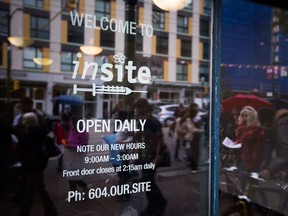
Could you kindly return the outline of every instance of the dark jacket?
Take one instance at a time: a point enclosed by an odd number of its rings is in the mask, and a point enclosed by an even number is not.
[[[280,171],[287,171],[288,169],[288,113],[285,115],[280,117],[277,121],[275,125],[275,131],[276,151],[276,156],[272,161],[269,167],[270,172],[274,174]]]
[[[150,116],[147,120],[144,127],[144,131],[137,132],[135,137],[137,142],[144,142],[145,144],[145,148],[139,150],[139,162],[142,163],[152,162],[155,158],[157,153],[157,146],[160,145],[159,142],[163,141],[162,125],[161,124],[158,119],[151,115]]]
[[[241,143],[242,145],[242,151],[241,156],[243,168],[248,172],[254,171],[258,171],[259,170],[263,160],[263,154],[264,146],[262,128],[257,126],[252,126],[245,128],[244,129],[242,125],[237,129],[236,134],[237,136],[236,143]]]
[[[24,133],[22,138],[20,141],[21,160],[23,167],[23,169],[27,171],[27,170],[31,171],[36,170],[44,170],[46,167],[48,162],[48,158],[45,153],[43,147],[44,140],[45,136],[45,131],[39,126],[32,126],[34,127],[29,127],[25,133]]]

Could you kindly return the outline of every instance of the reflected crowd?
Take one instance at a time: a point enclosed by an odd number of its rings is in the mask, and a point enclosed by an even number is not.
[[[33,100],[25,97],[16,106],[3,102],[0,107],[0,134],[2,146],[1,155],[1,179],[0,188],[2,202],[6,199],[19,209],[19,216],[30,215],[36,195],[40,199],[45,215],[58,216],[56,205],[50,195],[45,184],[44,173],[48,165],[50,156],[47,150],[47,136],[52,133],[54,142],[58,149],[56,170],[61,174],[65,170],[80,170],[84,168],[86,152],[79,152],[77,147],[88,145],[89,141],[89,133],[77,131],[76,125],[81,116],[70,112],[69,107],[64,107],[63,111],[56,120],[33,108]],[[202,136],[206,132],[203,126],[208,117],[198,115],[199,106],[195,103],[191,103],[187,108],[181,103],[174,114],[174,121],[169,127],[169,138],[173,135],[173,146],[168,151],[163,131],[163,126],[153,113],[153,106],[145,98],[139,98],[133,105],[133,115],[124,109],[122,105],[114,109],[113,118],[122,121],[129,119],[145,119],[143,130],[114,132],[115,138],[114,143],[146,143],[137,150],[137,158],[123,161],[121,165],[134,165],[143,167],[152,164],[150,169],[143,169],[136,171],[127,171],[117,172],[119,185],[128,185],[131,181],[148,183],[147,190],[145,191],[146,207],[139,210],[139,216],[159,216],[164,215],[167,208],[168,201],[161,190],[156,181],[157,168],[171,166],[172,159],[185,162],[191,173],[197,173],[199,169],[199,160]],[[80,190],[86,192],[93,186],[78,174],[69,176],[66,181],[70,191]],[[122,202],[130,200],[131,194],[123,194],[116,199]],[[121,150],[120,155],[131,154],[136,151]],[[110,161],[116,170],[119,163]],[[165,150],[165,159],[163,156]]]
[[[251,106],[245,105],[243,107],[235,106],[229,110],[225,110],[225,106],[221,107],[220,130],[220,176],[222,176],[222,188],[220,182],[220,187],[221,191],[237,197],[244,195],[248,199],[262,208],[269,209],[282,214],[287,215],[288,206],[285,202],[288,196],[287,186],[288,178],[288,129],[288,109],[285,107],[278,109],[273,106],[265,106],[255,108]],[[279,200],[279,203],[275,204],[275,200]],[[275,185],[280,186],[275,190]],[[234,205],[234,210],[237,208]],[[239,182],[238,186],[235,185]]]

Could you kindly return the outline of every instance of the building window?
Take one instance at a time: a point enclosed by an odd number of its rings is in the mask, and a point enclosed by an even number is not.
[[[187,34],[188,32],[188,18],[189,17],[185,16],[178,15],[177,24],[177,32],[179,33],[183,33]]]
[[[159,54],[168,54],[168,38],[164,37],[157,37],[156,53],[157,52]]]
[[[0,30],[0,35],[8,35],[8,11],[0,10],[0,26],[1,32]]]
[[[43,8],[44,3],[43,2],[45,1],[41,0],[24,0],[24,5],[28,6],[39,7]]]
[[[164,12],[154,11],[153,10],[152,15],[153,28],[160,30],[164,30],[165,26],[165,14]]]
[[[203,45],[203,59],[208,60],[210,59],[210,43],[206,42],[204,42]]]
[[[97,18],[105,17],[109,19],[110,19],[110,1],[104,0],[95,0],[95,14]]]
[[[70,72],[74,71],[74,66],[73,61],[76,61],[77,59],[77,54],[76,52],[62,51],[61,54],[61,71],[65,71]]]
[[[30,33],[31,37],[33,37],[41,39],[49,39],[50,35],[49,26],[49,20],[46,18],[34,16],[31,16],[31,24]]]
[[[191,51],[193,49],[190,47],[192,47],[191,43],[192,45],[191,41],[187,40],[181,40],[181,56],[186,57],[191,57],[192,53]]]
[[[177,64],[176,79],[178,81],[187,81],[188,69],[188,68],[187,64],[179,64],[181,63]]]
[[[115,33],[110,31],[104,31],[102,30],[100,34],[101,34],[100,39],[101,37],[100,41],[101,47],[107,47],[114,48],[115,46]]]
[[[209,22],[210,21],[201,19],[200,22],[200,35],[205,37],[209,37],[210,33],[210,27]]]
[[[136,38],[136,51],[143,51],[143,36],[139,33],[137,33]]]
[[[0,64],[2,67],[3,63],[3,45],[4,44],[0,43]]]
[[[82,26],[73,26],[71,22],[68,22],[68,42],[82,44],[84,43],[84,27]]]
[[[191,3],[186,6],[183,10],[187,11],[192,12],[193,8],[193,0],[191,0]]]
[[[30,47],[25,47],[23,51],[23,67],[26,68],[38,69],[42,69],[42,65],[40,65],[36,64],[33,60],[33,58],[42,58],[42,50],[40,48]]]
[[[102,74],[103,76],[103,73],[101,69],[101,65],[103,65],[105,63],[109,63],[109,56],[101,55],[97,55],[94,60],[94,63],[95,61],[98,65],[98,68],[96,77],[98,77],[99,78]]]
[[[211,0],[204,0],[204,14],[207,15],[211,15],[211,4],[212,6]]]
[[[204,77],[206,82],[209,82],[209,65],[202,64],[201,66],[200,64],[199,73],[199,77]]]

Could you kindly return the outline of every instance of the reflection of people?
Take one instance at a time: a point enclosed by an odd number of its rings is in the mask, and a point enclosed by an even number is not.
[[[9,179],[7,174],[8,170],[8,167],[12,165],[16,162],[17,158],[15,152],[15,146],[13,145],[12,134],[13,111],[12,107],[10,103],[6,103],[0,102],[0,139],[1,143],[0,160],[0,197],[3,197],[4,193],[9,192],[7,191],[15,188],[10,188],[11,183],[11,179]]]
[[[17,137],[19,141],[19,145],[24,136],[26,136],[25,131],[26,131],[24,127],[23,121],[23,117],[25,114],[30,112],[35,114],[37,118],[37,125],[40,127],[44,134],[43,137],[44,138],[51,128],[48,126],[50,126],[44,113],[39,110],[33,109],[33,100],[29,97],[22,97],[20,103],[18,106],[21,110],[18,115],[17,114],[14,118],[13,125],[13,132]],[[21,202],[22,200],[23,188],[22,183],[22,178],[18,178],[17,180],[18,182],[15,195],[14,201],[17,203]]]
[[[181,116],[182,116],[182,114],[184,111],[185,110],[183,105],[181,102],[178,107],[175,111],[174,113],[174,117],[177,118]]]
[[[263,130],[263,136],[264,150],[263,163],[261,169],[266,169],[269,164],[270,164],[272,157],[272,153],[274,152],[275,146],[275,141],[273,137],[274,130],[273,132],[274,121],[275,115],[277,110],[273,108],[267,108],[265,107],[258,110],[258,115],[261,126]]]
[[[235,143],[241,143],[242,145],[241,162],[240,169],[245,172],[251,173],[252,172],[259,172],[263,161],[264,143],[262,135],[263,135],[263,131],[260,124],[257,111],[253,107],[245,106],[241,111],[238,120],[238,126],[236,130],[236,139]],[[241,175],[241,186],[242,192],[245,192],[246,187],[249,182],[259,186],[258,180],[251,179],[245,174]],[[266,205],[267,200],[266,196],[264,192],[258,189],[257,193],[258,192],[262,199],[262,200]],[[249,191],[252,196],[253,191]]]
[[[143,164],[148,163],[153,163],[157,165],[157,161],[159,161],[159,156],[163,141],[162,125],[151,113],[152,109],[147,100],[143,98],[136,100],[135,107],[135,117],[139,119],[146,119],[144,130],[136,133],[135,136],[136,141],[145,143],[145,149],[141,149],[139,152],[139,163]],[[167,204],[167,202],[156,183],[155,177],[157,168],[154,168],[154,170],[150,169],[142,169],[142,175],[141,182],[151,182],[151,190],[146,192],[146,196],[148,203],[147,207],[141,212],[141,216],[146,216],[155,215],[159,216],[163,215]]]
[[[133,141],[133,134],[126,128],[125,130],[116,132],[116,143],[128,143]],[[119,185],[121,185],[126,184],[130,176],[130,172],[128,170],[124,170],[120,172],[117,172],[117,174],[119,178]],[[128,111],[127,111],[121,110],[123,111],[118,111],[117,118],[118,119],[123,123],[128,117]],[[130,197],[130,195],[128,194],[124,194],[120,197],[122,201],[127,201]],[[128,165],[130,161],[126,160],[125,162],[125,160],[121,162],[118,161],[118,163],[122,163],[122,165]],[[129,153],[127,149],[125,150],[120,150],[120,155],[122,155],[126,153]],[[116,164],[113,166],[117,166]]]
[[[175,121],[175,128],[174,128],[176,139],[176,145],[174,153],[174,159],[177,160],[181,160],[181,158],[179,156],[179,151],[182,145],[183,147],[184,145],[184,139],[183,135],[180,121],[181,121],[181,118],[183,113],[181,113],[181,114]]]
[[[122,110],[126,110],[125,109],[123,101],[119,101],[116,105],[113,110],[113,114],[115,119],[119,118],[119,112],[124,111]]]
[[[189,165],[194,173],[196,171],[198,170],[198,162],[200,151],[199,153],[200,137],[200,133],[204,131],[198,127],[197,123],[200,124],[198,123],[200,122],[195,123],[196,116],[198,112],[199,106],[195,103],[191,103],[188,109],[183,116],[180,121],[182,129],[183,129],[183,136],[185,143]]]
[[[253,108],[249,106],[245,106],[240,113],[238,121],[238,126],[236,130],[236,139],[235,143],[242,143],[241,163],[243,168],[248,172],[256,172],[260,169],[263,158],[263,148],[262,129],[259,122],[258,117],[257,111]]]
[[[236,137],[236,131],[238,119],[242,108],[238,107],[233,107],[232,112],[232,114],[228,112],[222,112],[220,118],[220,125],[221,123],[220,132],[220,138],[221,144],[226,137],[227,137],[232,140],[235,141]],[[240,150],[238,149],[234,149],[228,148],[223,145],[220,146],[221,149],[221,153],[226,156],[221,157],[221,162],[223,166],[228,166],[235,165],[237,166],[240,160]]]
[[[175,111],[174,112],[174,116],[173,114],[174,119],[173,123],[169,126],[169,136],[172,136],[173,132],[175,131],[176,123],[177,118],[181,117],[183,114],[185,110],[183,105],[181,102]],[[177,142],[176,140],[176,144],[177,146]]]
[[[61,151],[61,153],[58,157],[57,169],[60,173],[61,170],[62,172],[63,166],[64,146],[66,145],[70,127],[71,122],[66,120],[62,118],[62,120],[55,123],[54,128],[54,132],[56,140],[56,143]]]
[[[30,211],[32,207],[34,197],[37,193],[39,195],[45,211],[45,215],[49,215],[53,216],[57,215],[57,211],[47,191],[44,183],[44,179],[43,172],[47,165],[48,159],[43,150],[43,140],[45,136],[45,131],[39,126],[37,116],[32,112],[27,112],[22,116],[23,132],[22,136],[19,143],[21,160],[23,168],[24,185],[23,192],[24,192],[21,205],[20,215],[26,216],[30,215]]]
[[[230,138],[231,140],[235,140],[236,136],[235,131],[237,127],[238,118],[241,111],[241,108],[239,107],[234,107],[232,110],[232,116],[231,114],[227,112],[223,112],[220,117],[221,126],[221,130],[220,135],[222,140],[226,137]]]
[[[81,133],[77,131],[76,126],[76,125],[78,118],[72,118],[72,126],[70,129],[69,134],[67,139],[67,143],[65,146],[65,150],[64,165],[65,169],[70,170],[77,170],[77,169],[81,170],[84,163],[84,158],[86,154],[82,152],[77,152],[77,146],[88,145],[89,135],[86,131]],[[84,189],[88,188],[87,187],[86,181],[85,183],[82,176],[80,175],[78,176],[71,177],[67,180],[69,181],[70,190],[74,191],[78,188],[76,187],[79,186]]]
[[[274,175],[281,172],[287,172],[288,170],[288,117],[288,110],[286,109],[281,109],[276,113],[275,117],[274,130],[273,129],[274,134],[273,138],[274,138],[276,146],[276,157],[272,159],[272,160],[268,167],[261,172],[260,176],[264,178],[269,178]]]

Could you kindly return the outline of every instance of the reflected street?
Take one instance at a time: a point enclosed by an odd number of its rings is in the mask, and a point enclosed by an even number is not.
[[[182,215],[180,216],[191,215],[207,215],[208,210],[208,206],[201,206],[200,203],[206,205],[208,198],[208,187],[207,189],[208,169],[207,159],[208,151],[207,144],[202,145],[199,167],[199,172],[192,173],[185,159],[185,150],[182,146],[179,153],[180,157],[184,159],[180,161],[172,161],[171,167],[158,168],[156,179],[157,183],[168,202],[164,216],[169,216]],[[68,182],[63,176],[63,172],[57,172],[57,158],[51,158],[48,166],[45,172],[45,180],[47,188],[58,210],[58,215],[64,216],[91,215],[107,216],[110,215],[138,215],[146,204],[145,193],[141,192],[131,194],[130,199],[124,200],[119,196],[102,197],[98,199],[94,197],[86,198],[82,200],[68,202],[67,198],[69,189]],[[118,177],[116,173],[108,174],[96,174],[83,177],[89,185],[89,188],[110,188],[118,184]],[[9,197],[0,205],[5,207],[5,215],[10,216],[16,215],[20,211],[18,207],[9,202]],[[175,139],[169,136],[167,127],[163,127],[163,131],[165,136],[165,141],[170,150],[172,157],[175,147]],[[37,216],[41,215],[43,211],[40,200],[36,199],[34,203],[31,214]],[[90,136],[89,144],[98,144],[103,143],[101,138],[102,134],[92,132]],[[99,166],[103,166],[103,163],[86,164],[85,169],[94,168]],[[137,181],[140,176],[135,176],[128,180],[132,183]],[[206,193],[202,192],[206,189]]]

